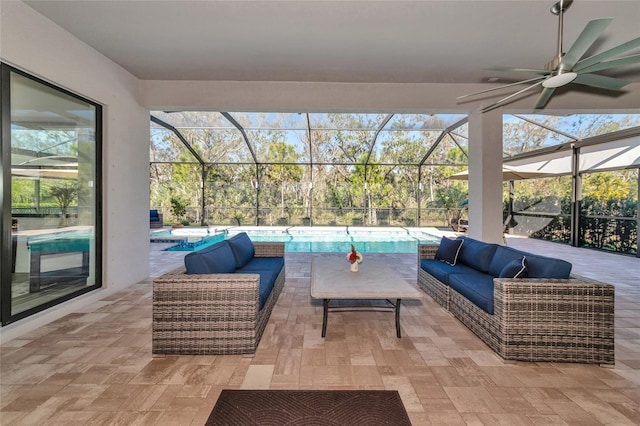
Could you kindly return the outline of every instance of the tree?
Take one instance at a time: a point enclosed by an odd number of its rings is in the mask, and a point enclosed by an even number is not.
[[[633,190],[632,186],[637,188],[637,178],[630,180],[625,170],[618,172],[596,173],[584,174],[582,183],[583,187],[583,197],[591,197],[605,201],[609,199],[625,199],[631,194]]]
[[[54,198],[57,202],[61,209],[62,217],[62,223],[65,227],[67,223],[67,212],[69,207],[73,201],[77,199],[78,191],[79,191],[78,184],[74,182],[75,183],[63,183],[58,185],[52,186],[49,190],[49,195]]]
[[[280,140],[275,140],[268,145],[266,156],[266,161],[273,164],[266,165],[263,171],[263,177],[264,181],[267,185],[271,183],[279,186],[280,196],[280,206],[281,212],[280,217],[285,217],[285,191],[294,189],[295,185],[301,181],[304,174],[304,169],[300,166],[296,164],[300,156],[295,147]],[[278,136],[272,135],[274,139]]]
[[[180,199],[176,197],[171,197],[170,201],[172,213],[178,222],[182,222],[183,219],[186,213],[187,204]]]
[[[461,183],[457,183],[443,187],[439,187],[436,191],[436,195],[435,206],[446,209],[446,218],[448,225],[454,219],[460,219],[464,208],[464,204],[468,198],[468,194]]]

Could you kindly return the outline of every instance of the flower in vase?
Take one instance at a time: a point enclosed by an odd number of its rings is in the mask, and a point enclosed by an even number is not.
[[[361,263],[363,258],[361,253],[357,252],[356,251],[354,246],[352,243],[351,248],[351,252],[347,254],[347,260],[352,264],[357,263]]]

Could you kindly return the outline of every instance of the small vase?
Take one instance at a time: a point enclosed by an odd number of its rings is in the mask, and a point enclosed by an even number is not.
[[[355,262],[350,264],[350,268],[351,272],[358,272],[358,262]]]

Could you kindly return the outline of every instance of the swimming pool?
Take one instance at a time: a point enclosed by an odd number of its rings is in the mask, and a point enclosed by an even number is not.
[[[259,242],[285,242],[285,252],[348,252],[352,243],[360,253],[416,253],[418,244],[439,243],[440,238],[421,230],[402,228],[361,228],[333,227],[321,228],[299,227],[270,229],[257,228],[237,228],[221,230],[214,230],[207,228],[182,229],[153,234],[156,241],[167,242],[172,241],[177,244],[165,250],[172,251],[193,251],[201,249],[233,236],[240,232],[246,232],[252,241]]]

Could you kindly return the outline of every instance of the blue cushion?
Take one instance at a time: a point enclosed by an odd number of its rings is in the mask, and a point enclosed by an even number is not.
[[[489,314],[494,314],[494,292],[493,277],[487,274],[455,274],[450,276],[450,287],[459,293],[471,302]]]
[[[502,270],[499,275],[499,278],[523,278],[528,276],[527,260],[524,255],[520,260],[515,259],[508,263]]]
[[[470,267],[460,264],[453,266],[441,261],[432,259],[423,259],[420,265],[422,269],[447,286],[449,283],[449,275],[458,273],[465,274],[482,274],[482,273]]]
[[[450,239],[442,236],[441,242],[437,250],[435,255],[435,259],[445,262],[451,265],[455,265],[457,261],[461,247],[463,244],[463,240],[455,239]]]
[[[251,261],[241,268],[237,269],[236,273],[237,272],[246,272],[264,270],[271,270],[279,273],[282,269],[284,265],[284,257],[254,257]]]
[[[527,257],[528,278],[541,278],[564,279],[569,278],[572,266],[571,263],[558,259],[535,255],[504,246],[498,246],[489,269],[489,273],[495,277],[499,277],[500,273],[508,263],[516,259],[520,260],[523,256]]]
[[[150,221],[157,221],[161,220],[159,218],[158,210],[150,210]]]
[[[464,241],[460,251],[459,262],[472,267],[477,270],[483,272],[487,272],[498,245],[496,244],[487,243],[467,237],[458,237]]]
[[[266,270],[262,271],[252,271],[247,273],[255,274],[259,274],[260,278],[259,287],[259,309],[263,308],[274,286],[276,279],[278,276],[278,272],[270,270]]]
[[[241,268],[247,264],[254,257],[255,251],[253,244],[248,235],[244,231],[227,240],[232,250],[236,260],[236,268]]]
[[[204,249],[187,254],[184,258],[185,266],[187,270],[187,274],[202,274],[225,273],[233,273],[235,270],[236,261],[230,246],[226,241],[222,241]]]

